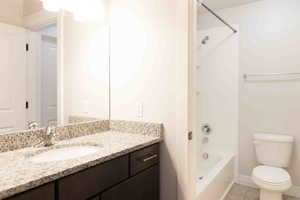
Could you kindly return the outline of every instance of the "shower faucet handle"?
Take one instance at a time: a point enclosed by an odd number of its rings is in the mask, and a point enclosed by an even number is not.
[[[206,135],[209,135],[211,131],[210,125],[208,124],[203,124],[201,128],[202,132]]]

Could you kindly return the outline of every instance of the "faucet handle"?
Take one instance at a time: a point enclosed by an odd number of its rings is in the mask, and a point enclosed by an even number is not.
[[[56,134],[56,127],[54,126],[48,126],[46,130],[46,134],[48,135],[55,136]]]
[[[35,121],[32,121],[28,122],[28,128],[29,130],[33,130],[38,128],[38,123]]]

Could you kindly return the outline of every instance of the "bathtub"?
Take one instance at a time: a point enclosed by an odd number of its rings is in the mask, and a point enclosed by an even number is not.
[[[222,153],[218,154],[209,154],[208,159],[201,158],[198,165],[197,169],[197,173],[196,190],[197,200],[222,200],[226,195],[234,182],[235,168],[235,158],[234,154],[226,153]]]

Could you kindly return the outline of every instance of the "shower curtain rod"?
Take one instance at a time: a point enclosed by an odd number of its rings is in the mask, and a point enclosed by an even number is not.
[[[234,28],[222,18],[212,10],[203,3],[202,3],[198,1],[198,3],[202,6],[217,18],[224,24],[228,27],[235,33],[237,33],[237,30]]]

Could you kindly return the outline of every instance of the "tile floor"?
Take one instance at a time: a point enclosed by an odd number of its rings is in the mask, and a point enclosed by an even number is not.
[[[224,200],[259,200],[259,191],[260,190],[249,187],[236,184],[235,183]],[[300,200],[300,198],[291,197],[287,196],[284,196],[284,200]]]

